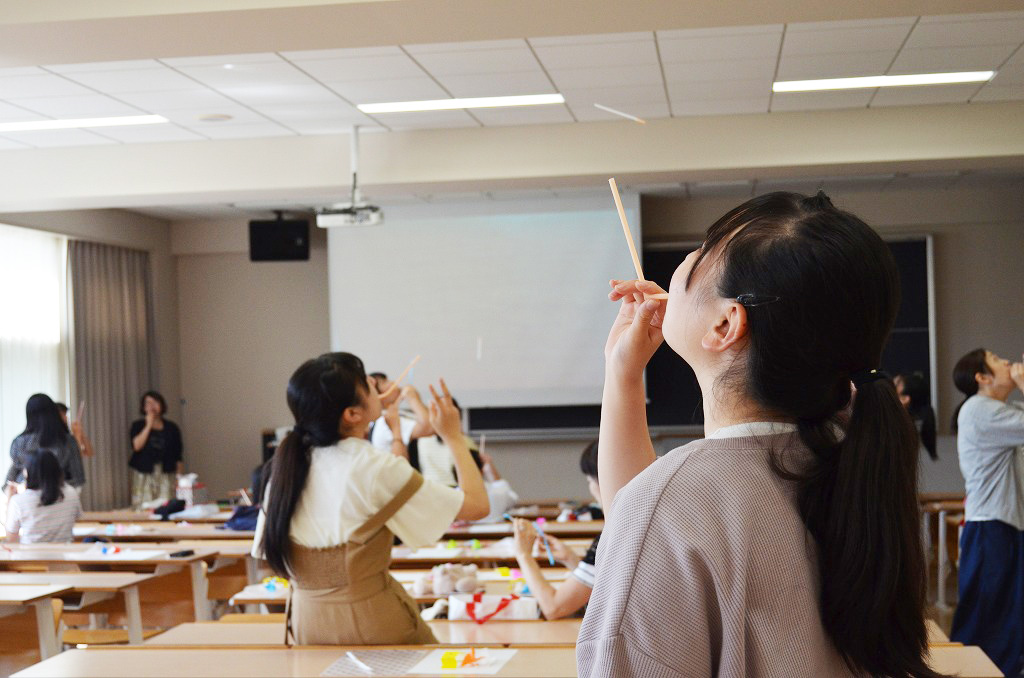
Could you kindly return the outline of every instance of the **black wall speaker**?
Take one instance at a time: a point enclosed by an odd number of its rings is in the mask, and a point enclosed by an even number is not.
[[[255,220],[249,222],[250,261],[305,261],[309,259],[309,222],[305,220],[277,219],[275,220]]]

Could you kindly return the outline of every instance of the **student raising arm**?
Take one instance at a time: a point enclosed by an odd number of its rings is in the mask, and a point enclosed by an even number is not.
[[[487,514],[488,504],[482,478],[462,438],[458,415],[443,380],[441,396],[432,389],[431,422],[452,449],[460,487],[452,489],[426,480],[399,457],[378,452],[365,438],[366,429],[381,413],[380,400],[357,357],[347,353],[330,353],[304,363],[291,377],[286,393],[296,425],[275,452],[269,484],[258,520],[252,554],[266,559],[277,574],[291,578],[290,622],[298,644],[416,644],[437,642],[409,595],[388,573],[394,535],[413,548],[435,543],[454,519],[475,520]]]
[[[599,468],[608,521],[597,553],[598,575],[576,649],[580,676],[737,678],[846,676],[935,677],[926,662],[924,560],[920,542],[916,490],[918,450],[917,433],[890,380],[877,369],[899,306],[899,274],[886,243],[859,218],[835,208],[824,194],[769,193],[738,206],[710,227],[702,247],[687,257],[672,276],[667,303],[644,298],[660,288],[645,281],[614,282],[610,299],[623,301],[607,342],[604,398],[601,412]],[[655,460],[645,421],[643,369],[663,340],[694,369],[703,395],[705,437]]]

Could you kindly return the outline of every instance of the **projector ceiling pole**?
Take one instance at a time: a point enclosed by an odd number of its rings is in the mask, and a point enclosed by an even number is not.
[[[357,181],[359,150],[359,125],[353,125],[351,130],[350,149],[350,163],[352,174],[352,192],[351,203],[354,208],[361,201]]]

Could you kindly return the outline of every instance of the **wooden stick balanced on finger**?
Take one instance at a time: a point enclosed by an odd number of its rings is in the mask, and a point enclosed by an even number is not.
[[[379,394],[379,397],[385,398],[392,393],[413,367],[420,359],[422,355],[417,355],[399,376],[385,391]]]
[[[620,196],[615,179],[610,177],[609,183],[624,232],[633,262],[638,280],[645,280],[639,258]],[[668,293],[659,293],[657,294],[644,294],[644,299],[663,300],[667,300],[669,296]]]

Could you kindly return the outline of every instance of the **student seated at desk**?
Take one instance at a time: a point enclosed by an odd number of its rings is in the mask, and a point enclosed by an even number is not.
[[[47,449],[28,454],[26,490],[10,498],[8,505],[6,529],[8,541],[30,544],[48,542],[58,543],[72,541],[74,523],[82,516],[82,508],[77,491],[70,485],[64,483],[64,474],[57,457]]]
[[[571,576],[556,589],[544,577],[534,555],[539,548],[547,556],[532,522],[519,518],[514,520],[514,533],[516,557],[531,593],[537,600],[545,619],[552,620],[573,615],[586,605],[589,600],[595,581],[596,554],[600,537],[594,539],[582,561],[573,550],[551,535],[546,536],[553,557],[568,569],[572,570]],[[580,468],[588,481],[590,492],[599,504],[601,499],[598,477],[598,443],[596,439],[584,449],[580,459]]]
[[[276,572],[291,579],[289,621],[298,645],[424,644],[437,642],[406,590],[388,574],[394,535],[413,548],[430,545],[439,540],[454,519],[473,520],[487,515],[488,507],[483,481],[462,438],[458,413],[442,380],[443,397],[432,391],[431,422],[453,452],[460,487],[451,488],[425,479],[400,458],[377,451],[365,437],[368,426],[381,415],[380,400],[356,355],[334,352],[303,363],[290,378],[287,391],[288,404],[296,424],[275,453],[263,508],[259,515],[252,551],[253,557],[265,558]]]

